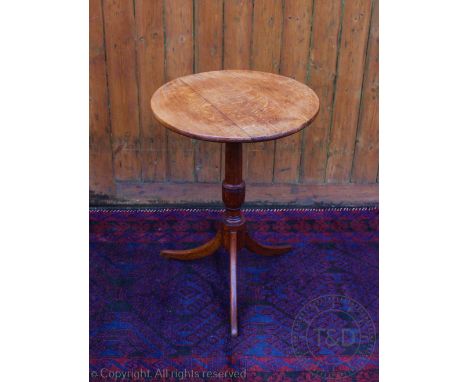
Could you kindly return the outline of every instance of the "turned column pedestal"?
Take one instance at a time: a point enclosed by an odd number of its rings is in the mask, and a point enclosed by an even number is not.
[[[261,244],[255,241],[249,234],[246,228],[245,218],[242,213],[241,208],[245,198],[245,183],[242,178],[242,143],[226,143],[225,158],[225,179],[222,184],[222,199],[225,206],[225,210],[221,226],[213,239],[197,248],[186,250],[164,250],[160,254],[168,258],[180,260],[192,260],[201,258],[212,255],[222,246],[228,251],[230,258],[230,304],[231,332],[232,336],[237,336],[238,332],[237,317],[237,302],[236,283],[237,253],[244,247],[257,254],[270,256],[283,254],[290,250],[291,246],[286,245],[282,246],[270,246]]]

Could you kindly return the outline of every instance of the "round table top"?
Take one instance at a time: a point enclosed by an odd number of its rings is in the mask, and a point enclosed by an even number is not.
[[[224,70],[200,73],[178,78],[165,84],[154,93],[151,99],[151,107],[155,117],[162,125],[178,133],[197,139],[218,142],[255,142],[275,139],[292,134],[309,125],[319,111],[319,100],[315,92],[305,85],[290,78],[270,73],[242,70]]]

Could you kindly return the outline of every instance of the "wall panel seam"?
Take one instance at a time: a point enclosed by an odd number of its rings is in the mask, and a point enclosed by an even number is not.
[[[101,6],[102,27],[103,33],[103,43],[105,66],[106,85],[107,101],[107,107],[106,107],[108,118],[108,136],[110,145],[112,168],[112,179],[115,184],[114,154],[112,139],[112,123],[110,101],[109,81],[108,74],[108,63],[107,52],[106,33],[105,20],[103,0],[100,0]]]
[[[144,163],[143,158],[144,154],[142,151],[142,124],[140,112],[141,108],[140,85],[140,78],[139,61],[137,49],[138,49],[137,32],[136,6],[136,0],[132,0],[133,8],[133,34],[135,62],[135,72],[137,92],[137,102],[138,106],[137,108],[139,136],[138,148],[140,155],[141,166],[140,167],[140,180],[143,180],[143,169]]]
[[[327,183],[327,174],[328,162],[330,154],[331,134],[334,123],[334,117],[336,97],[336,90],[339,74],[340,55],[341,51],[341,45],[343,24],[344,14],[345,0],[341,0],[340,13],[340,24],[338,36],[337,47],[336,61],[335,68],[335,76],[333,86],[333,98],[331,110],[330,115],[330,121],[327,135],[326,150],[326,159],[323,177],[323,183]]]
[[[312,4],[312,9],[310,19],[310,29],[309,44],[307,56],[307,61],[306,76],[305,81],[306,85],[310,87],[310,79],[311,55],[313,36],[313,32],[315,12],[315,0],[310,0]],[[304,161],[305,139],[304,137],[305,133],[305,129],[310,128],[311,123],[306,128],[301,131],[300,150],[301,150],[300,155],[299,170],[298,179],[298,183],[303,183],[304,173]]]
[[[282,14],[280,40],[279,45],[280,43],[280,50],[278,68],[278,74],[281,74],[281,67],[283,56],[283,43],[284,33],[285,11],[285,1],[287,0],[282,0]],[[273,148],[273,158],[272,179],[272,183],[276,183],[275,179],[276,177],[275,171],[276,165],[277,140],[274,140],[273,143],[274,147]]]
[[[372,18],[374,10],[374,5],[376,0],[372,0],[370,16],[370,20],[368,29],[366,46],[365,57],[365,64],[361,84],[360,97],[360,101],[358,115],[356,131],[354,142],[353,150],[352,161],[348,182],[351,183],[352,179],[353,170],[354,170],[356,150],[357,139],[359,135],[361,125],[361,121],[363,110],[364,105],[363,104],[363,99],[364,97],[363,92],[366,79],[368,75],[369,66],[370,66],[368,54],[369,53],[371,26],[372,28]]]
[[[167,0],[163,0],[162,4],[163,32],[164,50],[163,54],[164,66],[164,82],[166,83],[168,78],[167,73],[167,30],[166,32],[167,27],[166,22],[167,24],[166,17],[166,2]],[[167,129],[164,129],[165,133],[165,154],[164,152],[165,158],[166,168],[165,181],[169,183],[170,169],[169,146],[169,138],[168,134]]]

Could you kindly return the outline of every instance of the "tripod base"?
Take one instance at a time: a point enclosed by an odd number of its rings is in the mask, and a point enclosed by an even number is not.
[[[237,233],[235,242],[237,252],[244,247],[256,254],[268,256],[280,255],[285,253],[292,249],[292,247],[287,245],[281,246],[275,246],[260,244],[255,240],[245,231],[229,231],[221,228],[212,239],[201,246],[186,250],[165,250],[161,251],[161,255],[167,258],[181,260],[193,260],[203,258],[212,255],[222,246],[229,252],[231,248],[231,237],[234,232]]]
[[[220,247],[224,247],[230,254],[230,301],[231,335],[236,337],[238,333],[237,320],[237,289],[236,282],[237,254],[243,247],[254,253],[267,256],[282,255],[293,248],[287,245],[281,246],[273,246],[260,244],[250,236],[244,224],[233,231],[231,227],[223,225],[223,227],[217,231],[215,237],[206,243],[198,247],[187,250],[162,250],[161,255],[167,258],[186,261],[193,260],[213,255]]]

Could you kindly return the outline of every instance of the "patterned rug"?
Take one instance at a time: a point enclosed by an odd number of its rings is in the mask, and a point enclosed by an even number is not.
[[[378,381],[378,208],[337,208],[333,209],[244,209],[249,228],[255,239],[266,244],[292,244],[295,250],[278,257],[264,257],[242,250],[238,257],[238,297],[239,337],[231,338],[229,326],[229,270],[228,255],[223,249],[209,257],[189,262],[162,259],[158,253],[163,248],[184,249],[199,245],[213,237],[222,211],[214,209],[104,210],[90,210],[90,380],[171,381],[312,381],[369,382]]]

